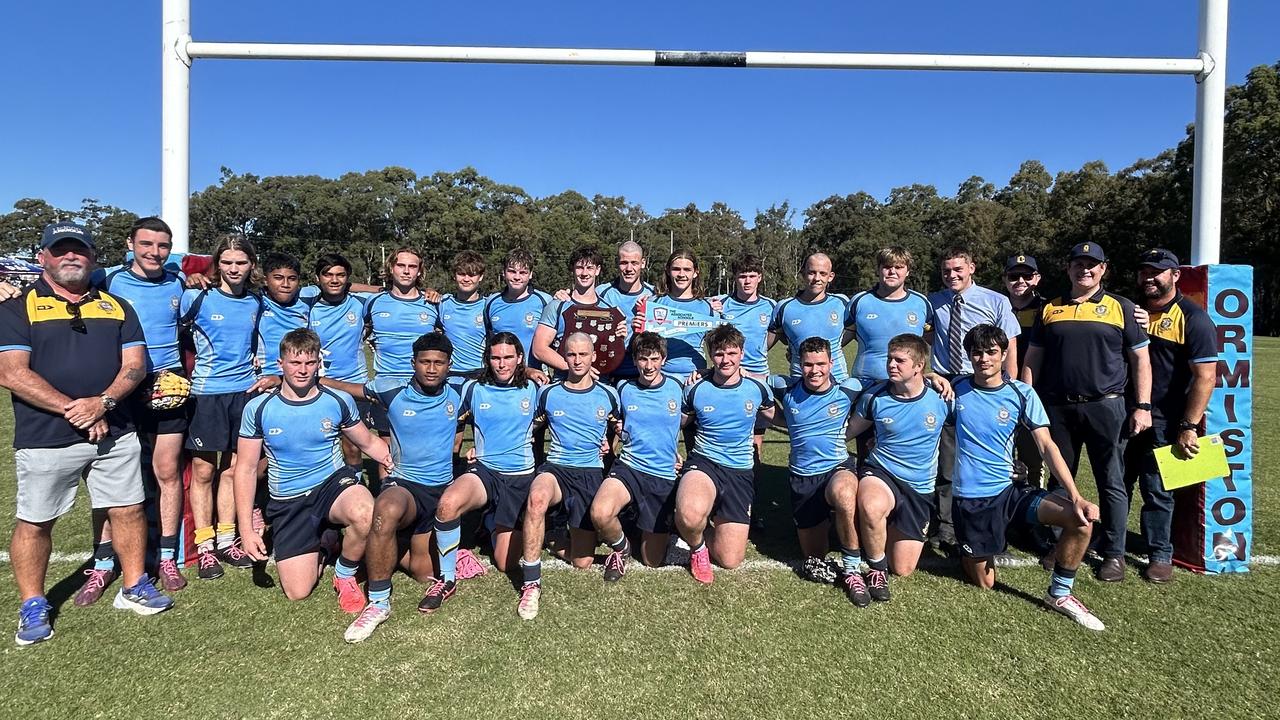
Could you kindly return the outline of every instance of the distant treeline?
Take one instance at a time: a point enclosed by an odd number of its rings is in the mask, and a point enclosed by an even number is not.
[[[704,211],[693,204],[654,215],[623,197],[585,196],[572,190],[536,199],[517,186],[495,182],[470,168],[421,176],[401,166],[332,178],[309,176],[260,177],[223,168],[221,181],[191,196],[192,250],[206,252],[221,233],[240,232],[253,239],[260,250],[293,253],[307,266],[321,252],[338,251],[352,259],[357,277],[377,281],[384,255],[403,245],[422,250],[431,284],[448,287],[448,260],[460,249],[475,249],[492,259],[491,288],[502,282],[498,263],[508,249],[523,245],[537,257],[536,284],[546,289],[568,285],[567,256],[578,244],[597,243],[608,255],[618,243],[634,238],[650,255],[649,279],[655,279],[671,246],[695,251],[708,291],[725,287],[731,257],[748,250],[762,257],[767,273],[763,291],[776,297],[793,293],[800,259],[814,249],[833,256],[839,290],[852,291],[872,284],[874,251],[886,245],[905,245],[919,261],[910,284],[923,291],[937,286],[936,259],[950,245],[968,245],[979,260],[980,281],[997,287],[1004,257],[1021,252],[1038,256],[1050,292],[1060,287],[1065,249],[1085,240],[1101,243],[1113,260],[1111,288],[1132,296],[1136,257],[1147,247],[1164,246],[1189,260],[1194,126],[1178,146],[1113,173],[1100,161],[1052,177],[1039,161],[1027,160],[1002,188],[974,175],[948,197],[929,184],[895,188],[882,200],[863,192],[831,196],[805,208],[798,228],[794,209],[785,201],[754,213],[749,223],[739,211],[717,201]],[[1224,178],[1222,262],[1255,266],[1256,333],[1275,335],[1280,328],[1280,65],[1254,67],[1244,85],[1228,88]],[[87,198],[79,210],[60,210],[39,199],[24,199],[0,219],[0,253],[29,253],[45,223],[68,218],[88,224],[98,235],[104,262],[119,261],[134,213]]]

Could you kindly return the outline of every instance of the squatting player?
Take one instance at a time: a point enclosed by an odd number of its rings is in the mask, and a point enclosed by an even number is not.
[[[453,593],[454,586],[436,578],[431,544],[437,507],[441,496],[453,480],[453,442],[445,441],[457,432],[461,395],[447,382],[453,347],[447,336],[431,332],[414,342],[413,378],[408,385],[379,394],[375,400],[384,406],[391,426],[391,456],[395,468],[384,481],[374,506],[372,526],[365,552],[369,601],[357,619],[349,626],[344,637],[348,643],[366,640],[377,626],[389,618],[392,576],[398,562],[416,579],[430,586],[418,609],[428,612],[440,607],[445,593]],[[407,549],[399,541],[399,534],[411,530]]]
[[[609,423],[619,415],[618,393],[612,387],[594,379],[591,374],[595,352],[590,336],[576,331],[565,339],[563,347],[567,370],[567,378],[543,389],[538,400],[537,423],[546,425],[551,436],[547,460],[540,466],[529,491],[523,522],[523,555],[520,561],[523,577],[518,613],[521,618],[531,620],[537,616],[541,591],[541,561],[547,511],[560,505],[566,512],[570,535],[569,559],[574,567],[587,570],[593,562],[596,534],[590,518],[591,505],[602,482],[604,470],[602,460]]]
[[[860,570],[861,556],[855,518],[858,485],[854,463],[849,456],[846,437],[850,416],[858,397],[858,390],[849,384],[837,385],[831,379],[832,353],[830,344],[824,338],[810,337],[793,349],[799,358],[802,377],[773,390],[777,405],[772,422],[787,429],[790,447],[789,460],[791,499],[800,547],[806,558],[801,572],[809,579],[821,579],[827,552],[831,517],[834,513],[844,561],[846,591],[855,604],[865,607],[870,602]]]
[[[964,337],[964,346],[974,374],[955,383],[956,460],[954,470],[954,525],[963,566],[969,579],[983,589],[994,587],[996,572],[993,558],[1006,549],[1006,531],[1012,523],[1052,525],[1062,528],[1045,603],[1051,609],[1094,631],[1105,627],[1070,591],[1089,542],[1092,522],[1099,518],[1099,508],[1079,494],[1069,469],[1051,437],[1043,404],[1028,384],[1005,378],[1004,372],[1010,344],[1003,330],[991,325],[977,325]],[[1030,485],[1011,483],[1014,437],[1021,425],[1030,428],[1044,460],[1068,498],[1062,498]]]
[[[356,614],[365,606],[365,597],[355,576],[365,551],[374,501],[368,489],[345,462],[339,438],[345,436],[388,471],[393,467],[386,443],[367,428],[358,417],[354,399],[348,394],[318,385],[321,341],[311,329],[299,329],[288,332],[280,343],[279,364],[284,379],[278,392],[257,396],[245,406],[237,447],[238,461],[235,473],[235,504],[245,551],[256,561],[267,560],[266,544],[252,526],[253,502],[257,486],[257,465],[264,452],[267,458],[269,499],[265,513],[273,535],[273,552],[282,589],[291,601],[307,597],[316,585],[323,567],[320,538],[327,525],[346,527],[333,581],[341,609]]]
[[[611,548],[604,565],[604,579],[611,582],[622,578],[631,549],[618,516],[622,510],[633,505],[636,512],[636,523],[641,533],[640,559],[646,566],[657,567],[664,561],[675,503],[675,482],[680,463],[677,451],[684,386],[677,380],[661,372],[666,359],[666,340],[654,332],[642,332],[631,338],[630,355],[638,377],[621,381],[617,386],[621,418],[615,422],[621,442],[621,451],[592,502],[591,518],[600,539]]]
[[[859,470],[858,498],[858,524],[869,570],[866,579],[871,599],[882,602],[890,600],[887,572],[906,577],[915,570],[926,539],[931,516],[941,433],[950,416],[952,407],[926,382],[924,370],[931,353],[928,343],[918,335],[910,332],[893,337],[887,344],[886,381],[869,386],[860,398],[850,431],[858,435],[871,429],[875,441]]]
[[[730,570],[743,561],[750,527],[751,507],[754,496],[754,456],[752,438],[757,415],[771,420],[775,402],[764,384],[742,375],[740,368],[744,339],[742,333],[729,324],[706,333],[706,344],[713,368],[710,374],[687,389],[682,406],[683,422],[692,422],[696,428],[692,450],[683,465],[676,496],[675,522],[680,535],[691,548],[690,569],[695,579],[705,584],[713,582],[712,560]],[[714,521],[714,529],[704,541],[708,520]]]
[[[435,536],[439,554],[439,571],[443,584],[438,603],[424,609],[434,609],[451,595],[456,579],[462,515],[472,510],[485,508],[493,514],[493,561],[498,570],[505,573],[516,564],[521,549],[520,520],[534,476],[533,429],[539,389],[526,375],[524,350],[518,338],[510,332],[499,332],[489,339],[485,352],[485,369],[480,378],[466,383],[463,388],[459,423],[470,421],[474,432],[474,448],[468,451],[468,467],[442,495],[436,509]]]

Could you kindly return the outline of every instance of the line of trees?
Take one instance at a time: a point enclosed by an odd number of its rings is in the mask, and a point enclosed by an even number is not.
[[[1174,148],[1113,173],[1100,161],[1052,176],[1039,161],[1027,160],[1002,188],[974,175],[948,196],[930,184],[899,187],[880,200],[864,192],[826,197],[804,210],[800,219],[787,201],[756,211],[749,224],[738,210],[717,201],[705,210],[691,204],[654,215],[622,196],[585,196],[573,190],[539,198],[468,169],[422,175],[398,166],[334,178],[311,176],[260,177],[223,168],[220,181],[191,197],[191,241],[194,251],[207,251],[221,233],[240,232],[255,240],[261,251],[281,251],[301,257],[305,268],[320,252],[340,251],[353,261],[356,276],[376,282],[385,255],[404,245],[424,251],[428,279],[438,287],[448,287],[447,264],[456,251],[473,248],[494,260],[490,283],[500,283],[497,261],[512,247],[525,246],[538,258],[537,283],[546,288],[567,286],[569,275],[564,262],[574,247],[589,242],[607,249],[632,238],[647,249],[652,280],[671,246],[691,249],[700,256],[708,288],[726,287],[729,260],[745,250],[761,255],[766,269],[765,292],[778,298],[794,292],[796,270],[805,253],[821,249],[833,257],[839,290],[852,291],[873,283],[875,250],[890,244],[906,246],[922,263],[911,282],[920,291],[936,286],[936,257],[950,245],[968,245],[980,260],[980,281],[997,287],[1004,256],[1020,253],[1037,255],[1050,290],[1063,279],[1058,269],[1068,247],[1083,240],[1101,243],[1111,257],[1114,289],[1130,294],[1137,256],[1150,246],[1168,247],[1185,261],[1189,258],[1194,127],[1189,125],[1185,139]],[[1222,262],[1255,265],[1256,333],[1280,332],[1280,128],[1280,64],[1254,67],[1243,85],[1228,88],[1225,143]],[[0,219],[0,253],[29,253],[45,223],[68,218],[86,224],[96,233],[104,259],[118,262],[134,213],[86,198],[79,209],[62,210],[39,199],[22,199]]]

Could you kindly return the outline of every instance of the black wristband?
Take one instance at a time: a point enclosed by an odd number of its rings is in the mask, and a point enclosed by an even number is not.
[[[1135,403],[1135,409],[1150,412],[1152,409],[1152,404],[1148,402],[1144,403]]]
[[[1199,424],[1184,420],[1179,422],[1178,427],[1179,431],[1199,431]]]

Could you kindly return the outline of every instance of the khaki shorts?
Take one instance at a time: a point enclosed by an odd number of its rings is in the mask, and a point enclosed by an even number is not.
[[[85,481],[93,509],[141,504],[145,497],[141,473],[140,446],[136,433],[130,432],[120,436],[106,439],[96,444],[85,442],[58,448],[34,448],[18,449],[15,454],[17,483],[16,518],[33,523],[53,520],[72,510],[81,478]]]

